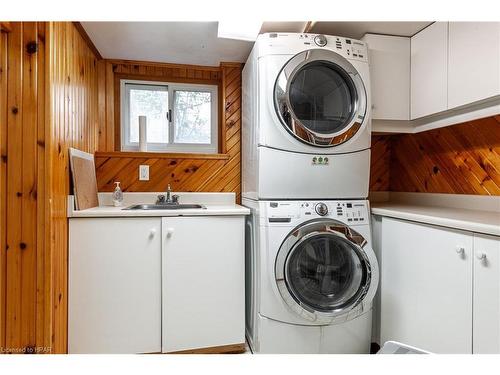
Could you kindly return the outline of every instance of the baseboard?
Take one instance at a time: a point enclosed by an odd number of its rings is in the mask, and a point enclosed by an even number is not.
[[[238,344],[233,344],[220,346],[191,349],[185,350],[172,352],[168,352],[168,354],[236,354],[245,352],[245,343],[240,343]]]

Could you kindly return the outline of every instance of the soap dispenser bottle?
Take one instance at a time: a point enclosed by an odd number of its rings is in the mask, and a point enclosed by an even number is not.
[[[116,186],[112,196],[113,203],[115,207],[121,206],[123,201],[123,193],[120,187],[120,182],[115,182]]]

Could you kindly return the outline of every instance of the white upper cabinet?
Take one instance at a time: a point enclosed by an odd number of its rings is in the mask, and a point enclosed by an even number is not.
[[[500,95],[500,22],[449,22],[449,29],[448,99],[448,108],[450,109],[494,96]]]
[[[448,108],[447,103],[447,86],[448,44],[448,22],[436,22],[414,35],[411,39],[411,119],[415,119],[444,111]]]
[[[371,86],[372,104],[372,118],[375,120],[381,119],[386,120],[409,120],[410,90],[410,38],[385,35],[371,34],[366,34],[362,39],[368,44],[369,52]]]

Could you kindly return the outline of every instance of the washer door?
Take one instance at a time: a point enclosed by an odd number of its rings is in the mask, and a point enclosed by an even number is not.
[[[361,127],[366,113],[366,91],[359,73],[347,59],[332,51],[317,49],[313,49],[299,53],[289,60],[279,74],[274,87],[274,96],[275,108],[282,124],[289,133],[302,142],[319,147],[334,147],[347,141],[353,137]]]
[[[275,278],[281,295],[290,308],[306,319],[319,322],[331,322],[335,318],[349,312],[362,302],[369,289],[371,281],[371,266],[366,253],[362,248],[368,243],[362,236],[344,224],[332,219],[316,219],[307,222],[296,228],[290,233],[282,244],[278,253],[275,266]]]

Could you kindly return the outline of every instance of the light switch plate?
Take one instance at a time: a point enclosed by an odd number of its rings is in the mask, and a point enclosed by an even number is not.
[[[149,181],[149,165],[140,165],[139,168],[139,180],[142,181]]]

